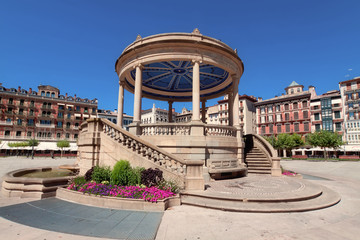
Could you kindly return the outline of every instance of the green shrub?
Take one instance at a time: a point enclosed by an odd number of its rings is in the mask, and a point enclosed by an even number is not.
[[[125,160],[119,160],[115,165],[113,170],[111,174],[111,178],[110,182],[112,185],[125,186],[131,186],[140,185],[141,183],[141,173],[146,169],[139,167],[133,168],[131,167],[129,162]]]
[[[73,179],[73,183],[77,185],[82,185],[86,183],[86,179],[82,176],[77,176],[79,177],[76,177]]]
[[[110,183],[113,185],[123,186],[127,186],[128,184],[129,174],[130,176],[129,172],[132,172],[132,170],[129,162],[125,160],[119,160],[115,165],[112,171],[111,176]]]
[[[168,181],[164,179],[158,183],[158,188],[162,190],[169,190],[174,193],[178,193],[180,189],[180,188],[177,183],[176,181],[172,180],[168,180]]]
[[[131,168],[131,173],[129,170],[128,175],[128,185],[131,186],[141,185],[141,173],[146,169],[142,167]]]
[[[91,178],[91,179],[97,183],[100,183],[104,181],[110,181],[111,173],[110,167],[103,167],[95,166],[92,173]]]

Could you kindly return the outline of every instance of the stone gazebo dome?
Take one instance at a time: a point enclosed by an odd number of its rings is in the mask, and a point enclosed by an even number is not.
[[[169,102],[169,110],[174,101],[184,102],[193,101],[193,120],[200,120],[200,101],[202,101],[204,106],[206,100],[233,93],[238,92],[238,88],[239,80],[244,70],[243,64],[236,51],[220,41],[200,34],[199,30],[195,29],[192,33],[170,33],[154,35],[144,38],[138,36],[136,40],[126,48],[116,62],[115,69],[119,77],[119,116],[118,122],[122,123],[123,101],[123,88],[135,94],[134,101],[134,123],[140,122],[141,104],[141,98],[146,97],[152,99],[167,101]]]

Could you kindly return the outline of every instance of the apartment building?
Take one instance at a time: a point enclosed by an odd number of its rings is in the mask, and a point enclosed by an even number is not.
[[[309,89],[305,91],[304,86],[293,81],[289,86],[285,88],[285,93],[280,96],[276,96],[273,98],[265,100],[259,98],[257,103],[255,103],[257,120],[257,130],[258,134],[266,136],[276,135],[282,133],[295,133],[303,135],[311,132],[310,103],[310,99],[316,96],[315,87],[309,85]]]
[[[28,91],[20,87],[16,88],[6,88],[0,84],[0,139],[8,141],[23,140],[31,138],[35,138],[41,141],[56,141],[62,139],[66,139],[74,143],[78,137],[80,124],[86,119],[96,117],[97,109],[97,99],[90,100],[86,98],[81,98],[76,96],[61,95],[59,89],[55,87],[47,85],[42,85],[38,86],[38,91],[34,91],[30,88]]]

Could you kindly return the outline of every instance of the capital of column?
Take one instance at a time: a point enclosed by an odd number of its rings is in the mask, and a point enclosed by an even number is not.
[[[135,65],[134,64],[133,69],[140,68],[141,71],[144,67],[145,66],[141,63],[139,63]]]
[[[203,62],[202,59],[192,59],[191,63],[192,61],[192,65],[193,64],[197,63],[200,64]]]

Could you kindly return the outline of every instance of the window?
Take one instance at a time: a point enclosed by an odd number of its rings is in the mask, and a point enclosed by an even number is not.
[[[10,136],[10,131],[8,130],[5,131],[5,136]]]
[[[68,111],[72,111],[72,107],[69,106],[68,109]]]
[[[21,131],[16,131],[16,137],[21,137]]]
[[[273,107],[271,106],[269,107],[268,108],[268,113],[272,113],[273,111]]]
[[[265,134],[265,126],[261,126],[261,133],[262,135]]]
[[[299,123],[294,123],[294,130],[295,132],[299,132]]]
[[[319,108],[319,106],[317,105],[313,107],[315,109],[313,110],[318,110]]]
[[[34,110],[32,109],[30,109],[29,114],[29,116],[34,116]]]
[[[334,114],[336,119],[340,118],[341,116],[340,115],[340,111],[335,111]]]
[[[335,127],[336,131],[340,132],[341,130],[342,132],[342,127],[340,122],[336,122],[338,123],[335,123]]]
[[[55,98],[55,93],[51,93],[51,97],[54,98]]]
[[[333,131],[333,125],[332,120],[323,120],[323,130],[332,131]]]
[[[273,125],[271,123],[269,126],[269,133],[273,133]]]
[[[20,106],[24,106],[24,100],[22,98],[20,101]]]
[[[56,126],[61,128],[63,126],[63,122],[59,122],[56,124],[58,125]]]
[[[289,110],[289,104],[285,104],[285,106],[284,104],[285,110]]]
[[[59,105],[58,109],[60,110],[64,110],[64,105]]]
[[[294,102],[296,103],[293,103],[293,109],[298,109],[298,103]]]
[[[71,119],[71,114],[69,112],[67,115],[68,120],[69,119]]]
[[[262,116],[261,119],[261,123],[265,123],[265,116]]]
[[[285,124],[285,130],[286,132],[290,132],[290,124]]]
[[[70,128],[70,123],[68,121],[66,124],[66,128]]]
[[[347,93],[348,100],[351,100],[352,98],[352,94],[350,92],[348,95]]]
[[[58,112],[58,118],[63,118],[63,112]]]
[[[76,111],[80,111],[80,106],[76,106]]]
[[[289,115],[289,113],[285,113],[285,121],[286,121],[290,120]]]
[[[78,138],[78,134],[74,134],[74,139],[77,139]]]
[[[50,92],[46,92],[46,97],[50,97]]]
[[[281,114],[277,114],[276,117],[276,121],[279,121],[277,122],[282,121],[282,115]]]
[[[42,91],[41,94],[41,96],[45,96],[45,91]]]
[[[302,107],[305,108],[307,108],[308,104],[307,106],[307,101],[303,101],[302,103]]]
[[[86,113],[88,113],[88,108],[86,106],[84,109],[85,114]]]
[[[315,129],[316,131],[320,131],[321,129],[321,125],[319,124],[315,124]]]
[[[67,139],[70,138],[70,134],[68,133],[66,133],[66,137]]]
[[[349,112],[349,116],[351,120],[352,119],[354,118],[354,112]]]
[[[295,112],[294,114],[294,118],[295,120],[299,119],[299,118],[298,114],[299,116],[298,112]]]
[[[22,126],[22,119],[17,119],[17,125]]]
[[[269,122],[273,122],[273,116],[271,115],[269,116],[268,117]]]
[[[308,111],[303,111],[303,119],[307,119],[308,117]]]
[[[320,120],[320,114],[319,113],[315,113],[314,116],[314,120]]]
[[[353,108],[353,103],[349,103],[348,106],[349,108]]]
[[[340,107],[340,105],[341,104],[338,103],[334,104],[334,107]]]
[[[11,97],[8,102],[8,104],[13,104],[13,99]]]
[[[28,121],[27,125],[30,126],[34,126],[34,120],[32,119],[28,119]]]
[[[59,133],[57,133],[56,137],[59,139],[61,136],[61,134]]]
[[[30,103],[30,107],[34,107],[35,105],[34,101],[31,101]]]
[[[261,114],[265,114],[265,107],[262,107],[261,110]]]
[[[304,130],[305,132],[309,131],[309,123],[308,122],[304,122]]]
[[[277,125],[277,133],[281,133],[281,125]]]
[[[276,107],[276,111],[279,112],[280,110],[280,105],[277,105]]]
[[[32,132],[27,132],[27,137],[31,137],[32,136]]]

